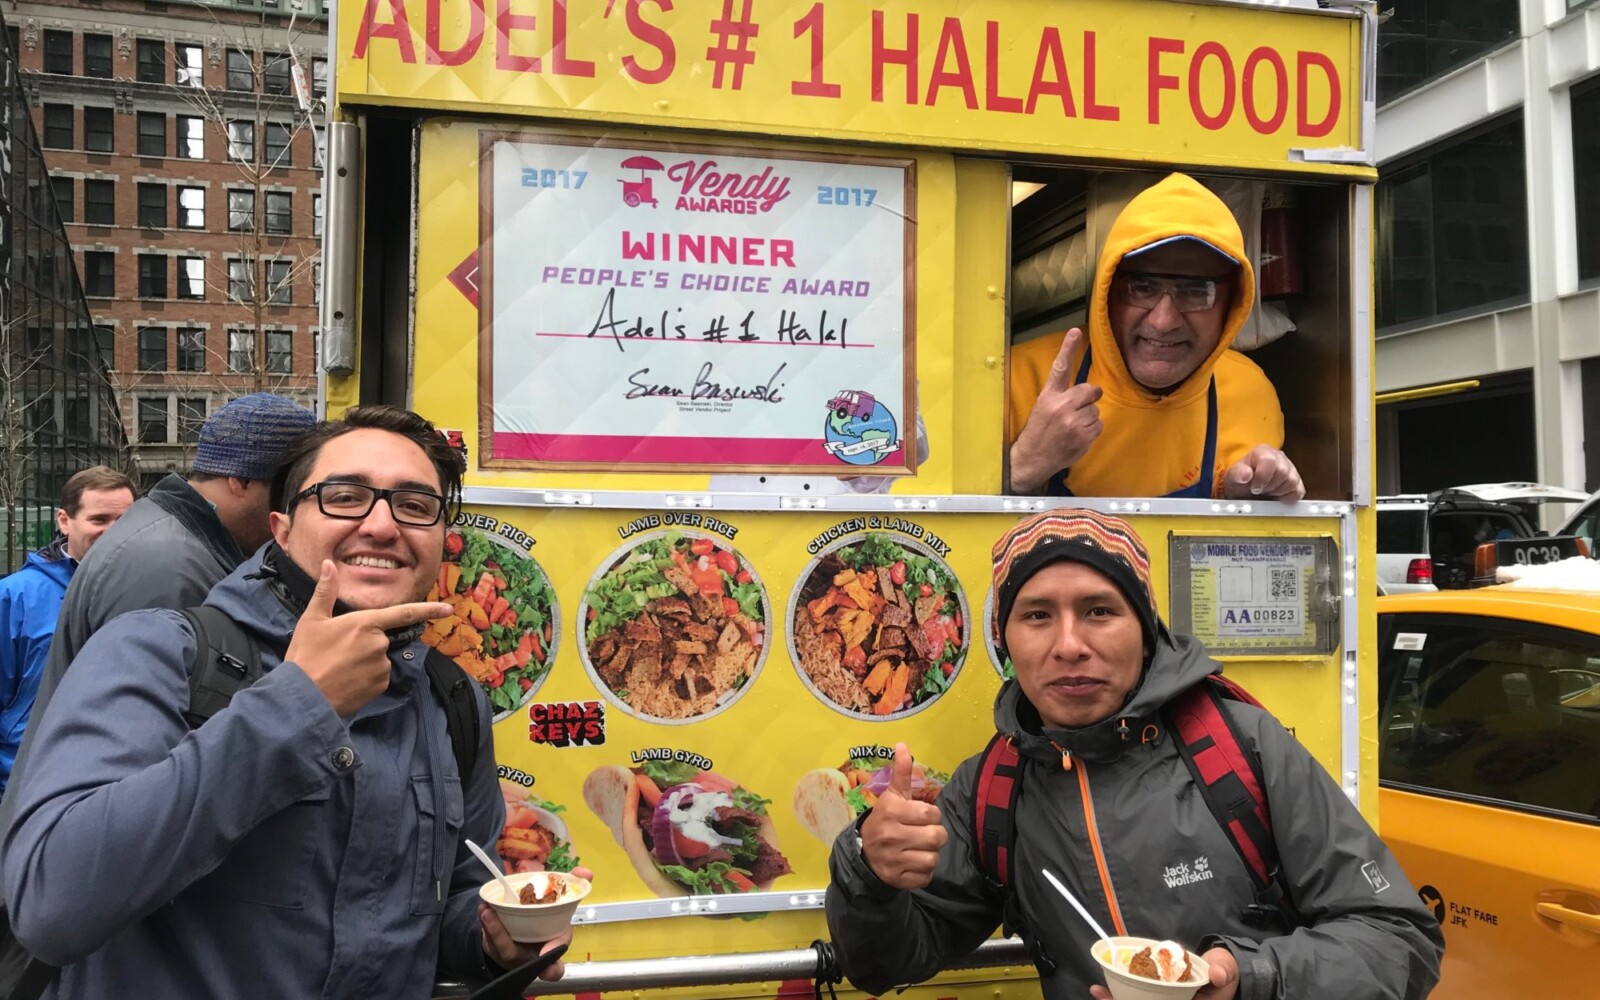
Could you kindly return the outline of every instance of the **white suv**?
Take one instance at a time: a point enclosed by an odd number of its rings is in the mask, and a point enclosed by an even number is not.
[[[1428,498],[1424,493],[1377,498],[1377,570],[1381,592],[1390,594],[1434,590],[1432,564],[1428,554],[1427,532]]]

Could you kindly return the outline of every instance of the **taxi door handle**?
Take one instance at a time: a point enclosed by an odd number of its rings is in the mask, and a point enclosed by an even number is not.
[[[1535,911],[1540,915],[1549,919],[1589,933],[1600,935],[1600,914],[1592,914],[1576,910],[1552,902],[1538,902]]]

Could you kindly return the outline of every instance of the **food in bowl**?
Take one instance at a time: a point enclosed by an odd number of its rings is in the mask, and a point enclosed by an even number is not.
[[[1203,959],[1174,942],[1135,937],[1113,937],[1098,941],[1091,947],[1091,954],[1104,971],[1106,985],[1114,1000],[1190,1000],[1209,980],[1209,964]]]
[[[509,900],[499,880],[492,879],[480,886],[479,897],[491,906],[514,941],[525,943],[540,943],[559,937],[570,925],[579,904],[592,890],[589,881],[570,873],[550,872],[526,872],[506,876],[518,896]]]

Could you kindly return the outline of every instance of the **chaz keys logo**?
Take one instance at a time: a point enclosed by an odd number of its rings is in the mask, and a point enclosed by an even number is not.
[[[563,703],[533,703],[528,706],[530,742],[559,747],[602,745],[606,742],[605,707],[599,700]]]
[[[771,164],[752,174],[720,170],[718,161],[689,159],[667,166],[651,156],[637,155],[623,160],[619,166],[625,171],[637,171],[636,175],[620,178],[622,200],[628,207],[659,206],[656,194],[657,175],[662,173],[678,190],[673,206],[674,210],[702,213],[751,215],[770,212],[779,203],[789,197],[790,180],[788,176],[775,174]]]

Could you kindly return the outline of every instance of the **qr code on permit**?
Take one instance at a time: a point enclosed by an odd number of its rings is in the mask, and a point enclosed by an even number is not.
[[[1270,600],[1277,601],[1294,600],[1299,597],[1299,571],[1293,568],[1271,568],[1269,572],[1269,582]]]

